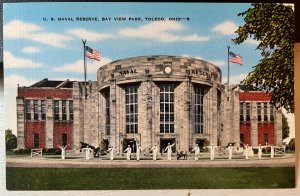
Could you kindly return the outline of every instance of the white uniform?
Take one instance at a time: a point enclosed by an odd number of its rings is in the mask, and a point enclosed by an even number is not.
[[[89,160],[90,158],[90,153],[94,151],[90,148],[89,147],[85,148],[82,149],[86,151],[86,160]]]
[[[127,160],[130,160],[131,151],[131,147],[129,146],[125,149],[124,153],[127,152]]]
[[[106,151],[110,153],[110,160],[113,160],[114,158],[114,152],[119,152],[113,147],[111,147]]]
[[[214,158],[215,146],[212,144],[210,148],[211,154],[211,160],[214,160]]]
[[[136,154],[136,160],[139,161],[140,159],[140,155],[141,149],[139,145],[137,145]]]
[[[195,160],[198,160],[198,157],[200,153],[200,149],[198,145],[197,145],[190,151],[195,151]]]
[[[167,150],[167,160],[171,160],[172,150],[172,146],[176,145],[175,144],[175,143],[171,145],[169,143],[165,150],[166,152]]]
[[[245,150],[245,159],[248,160],[249,159],[248,155],[249,151],[248,153],[249,147],[248,149],[248,145],[247,143]]]
[[[230,161],[232,159],[233,147],[231,145],[231,143],[226,150],[228,150],[229,156],[228,157]]]
[[[271,145],[271,153],[270,151],[271,154],[271,158],[274,158],[274,147],[275,146]]]
[[[156,145],[154,146],[150,149],[150,153],[152,150],[153,154],[153,160],[156,161],[157,152],[157,148]]]
[[[259,144],[258,151],[258,159],[261,159],[262,153],[262,148]]]
[[[61,150],[61,159],[65,159],[65,153],[66,155],[65,150],[68,145],[64,146],[66,147],[59,146],[59,147]]]

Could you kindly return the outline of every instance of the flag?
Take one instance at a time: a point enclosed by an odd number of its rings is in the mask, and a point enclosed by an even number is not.
[[[234,52],[229,52],[229,57],[230,55],[229,62],[236,63],[240,65],[244,64],[243,63],[243,60],[241,56],[237,54],[232,53]]]
[[[86,56],[91,59],[98,60],[96,61],[100,61],[100,54],[99,52],[95,50],[90,48],[91,47],[85,46],[85,56]]]

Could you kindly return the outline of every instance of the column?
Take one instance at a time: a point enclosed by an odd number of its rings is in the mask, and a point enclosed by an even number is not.
[[[258,129],[257,112],[257,102],[251,102],[250,105],[251,109],[250,110],[250,121],[251,125],[250,126],[251,142],[251,146],[258,146]]]
[[[46,101],[46,117],[45,130],[46,148],[53,148],[54,136],[53,128],[54,128],[53,110],[53,98],[47,98]]]
[[[109,140],[110,146],[116,146],[117,148],[116,135],[116,84],[115,79],[112,79],[110,82],[110,142]]]
[[[25,118],[26,118],[24,113],[25,109],[25,102],[23,97],[18,97],[16,98],[17,110],[17,147],[23,149],[25,148]]]

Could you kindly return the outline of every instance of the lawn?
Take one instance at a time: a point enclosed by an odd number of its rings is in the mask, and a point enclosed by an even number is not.
[[[7,168],[6,172],[7,189],[10,190],[121,190],[144,189],[213,189],[230,188],[232,189],[245,188],[249,189],[254,188],[293,188],[295,185],[295,167],[284,167],[282,168],[120,168],[113,168],[109,169],[105,168]]]

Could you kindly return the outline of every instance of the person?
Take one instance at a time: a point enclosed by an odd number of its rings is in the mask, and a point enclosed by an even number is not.
[[[152,151],[153,153],[153,161],[156,161],[157,151],[157,146],[155,145],[150,149],[149,153],[150,152]]]
[[[136,160],[139,161],[140,160],[141,146],[140,148],[139,144],[137,144],[136,155]]]
[[[231,160],[232,158],[233,148],[235,148],[231,145],[233,144],[229,144],[228,148],[225,150],[227,150],[229,154],[228,159]]]
[[[168,145],[165,150],[164,152],[168,151],[167,152],[167,160],[171,160],[172,151],[172,147],[176,144],[175,143],[171,145],[170,144],[169,142]]]
[[[59,147],[61,150],[61,159],[65,159],[65,153],[66,155],[65,149],[68,148],[66,147],[70,145],[62,146],[59,145]]]
[[[110,160],[113,160],[114,159],[114,155],[115,151],[117,153],[119,152],[114,148],[116,147],[112,146],[106,151],[110,153]]]
[[[258,149],[258,159],[261,159],[262,153],[262,149],[261,144],[259,144]]]
[[[200,149],[197,143],[196,146],[190,151],[193,152],[194,150],[195,154],[195,160],[198,160],[198,156],[200,155]]]
[[[245,159],[248,160],[249,158],[248,154],[249,152],[248,153],[249,148],[248,144],[246,144],[245,151]]]
[[[88,147],[81,149],[86,151],[86,160],[89,160],[90,158],[90,153],[93,152],[93,149],[89,148],[89,146],[86,146]]]
[[[125,149],[124,153],[127,152],[127,160],[130,160],[131,150],[132,152],[130,145],[127,145],[129,146]]]
[[[216,148],[212,143],[210,148],[211,156],[211,160],[214,160],[215,154],[215,148]]]
[[[271,158],[274,158],[274,146],[273,145],[269,146],[271,147],[270,151],[271,149],[270,155],[271,153]]]

